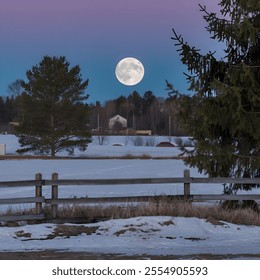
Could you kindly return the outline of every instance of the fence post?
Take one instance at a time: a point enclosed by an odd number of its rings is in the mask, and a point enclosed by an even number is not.
[[[51,209],[52,207],[52,217],[53,219],[57,218],[58,210],[58,205],[54,203],[53,202]],[[52,199],[58,199],[58,185],[52,185]],[[52,180],[54,181],[58,180],[58,175],[57,173],[53,173],[52,176]]]
[[[41,197],[42,197],[42,184],[36,184],[35,189],[35,196],[36,198]],[[36,202],[35,206],[36,208],[36,214],[41,214],[42,212],[42,202]],[[42,179],[42,175],[41,173],[37,173],[36,175],[35,173],[35,180],[37,181],[41,181]]]
[[[185,179],[189,179],[190,178],[190,170],[184,170],[184,195],[184,199],[186,202],[189,201],[190,191],[190,184],[189,180],[186,182],[185,182],[186,180]]]

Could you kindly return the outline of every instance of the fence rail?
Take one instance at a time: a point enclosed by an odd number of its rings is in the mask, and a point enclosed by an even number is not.
[[[194,201],[223,200],[260,200],[260,194],[227,195],[225,194],[190,194],[190,184],[213,184],[217,183],[222,184],[256,184],[260,185],[260,178],[198,178],[190,177],[190,171],[185,169],[183,177],[161,178],[146,178],[124,179],[58,179],[58,174],[53,172],[51,180],[43,180],[41,174],[39,173],[35,175],[35,180],[17,181],[0,181],[0,188],[6,188],[35,187],[35,197],[13,198],[8,198],[0,199],[0,205],[7,205],[31,203],[35,204],[34,214],[28,215],[10,215],[0,216],[0,221],[42,220],[45,220],[44,209],[44,205],[51,205],[52,219],[56,219],[58,215],[58,205],[63,204],[86,204],[91,203],[138,202],[159,201],[162,197],[171,201],[175,200]],[[113,185],[154,184],[175,184],[177,183],[183,184],[183,195],[168,195],[142,196],[120,197],[74,198],[59,198],[58,193],[59,187],[72,185],[77,186],[82,185],[86,186],[91,185],[105,185],[109,186]],[[43,186],[51,186],[51,198],[43,198],[42,191]]]
[[[17,188],[18,187],[37,186],[35,185],[45,185],[44,180],[29,180],[25,181],[0,181],[0,188],[13,187]]]

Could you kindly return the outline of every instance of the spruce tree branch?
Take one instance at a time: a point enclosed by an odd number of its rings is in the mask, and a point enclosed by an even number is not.
[[[248,68],[260,68],[260,65],[249,65],[243,62],[243,66],[244,66]],[[242,67],[238,64],[231,64],[228,66],[235,68],[240,68]]]
[[[183,58],[181,60],[183,64],[188,66],[187,67],[188,71],[192,74],[195,73],[197,74],[201,72],[201,71],[202,64],[205,70],[206,69],[208,64],[210,64],[210,63],[214,57],[215,52],[209,52],[208,54],[204,55],[200,54],[200,49],[198,49],[194,47],[190,47],[186,41],[185,44],[182,36],[177,34],[173,27],[173,32],[174,36],[170,38],[175,41],[176,41],[175,46],[180,46],[180,48],[176,50],[181,53],[179,55]]]
[[[181,93],[177,90],[175,89],[174,88],[173,84],[169,83],[167,79],[166,82],[167,87],[166,90],[169,91],[168,94],[170,97],[180,97],[186,95]]]
[[[200,8],[200,11],[205,13],[204,17],[203,18],[208,22],[215,20],[215,21],[219,21],[226,22],[226,24],[230,24],[233,23],[229,20],[225,19],[224,18],[220,19],[216,16],[216,13],[210,13],[208,12],[206,7],[205,5],[203,6],[200,4],[198,4]]]

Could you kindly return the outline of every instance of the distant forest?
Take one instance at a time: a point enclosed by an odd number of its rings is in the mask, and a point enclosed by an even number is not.
[[[137,91],[133,91],[129,96],[121,96],[115,99],[106,101],[102,106],[99,101],[95,104],[90,105],[91,109],[91,114],[90,123],[92,129],[99,129],[99,131],[107,131],[108,127],[108,119],[118,114],[127,119],[128,128],[135,130],[151,130],[152,134],[161,135],[185,135],[185,131],[178,119],[178,103],[176,99],[172,97],[164,98],[155,96],[152,91],[148,91],[141,95]]]
[[[97,131],[101,134],[106,134],[108,130],[109,119],[118,114],[127,119],[127,125],[128,129],[137,130],[151,130],[153,135],[172,135],[178,136],[187,134],[184,126],[181,124],[179,116],[183,103],[181,99],[186,98],[190,107],[192,103],[192,98],[176,95],[170,95],[166,98],[158,97],[151,91],[146,91],[145,93],[141,94],[136,91],[134,91],[126,97],[122,95],[115,99],[108,100],[102,104],[98,101],[94,104],[88,104],[89,108],[89,129],[93,131]],[[23,113],[21,108],[22,96],[23,95],[22,80],[17,80],[8,86],[8,97],[0,97],[0,133],[5,131],[14,132],[13,123],[19,122],[22,118]]]
[[[19,97],[10,96],[12,97],[6,96],[8,97],[1,97],[0,95],[0,132],[9,131],[10,131],[10,122],[16,121],[19,114]]]
[[[151,130],[152,134],[161,135],[185,135],[185,130],[181,125],[178,119],[177,109],[178,103],[176,99],[172,97],[164,98],[155,96],[152,91],[147,91],[142,95],[135,91],[134,91],[128,96],[121,96],[115,99],[108,100],[103,104],[96,102],[96,104],[89,104],[90,113],[89,120],[90,120],[89,129],[93,130],[97,130],[102,134],[107,133],[109,120],[112,117],[118,114],[127,119],[127,125],[129,129],[138,130]],[[5,97],[0,97],[0,132],[14,132],[11,123],[17,122],[22,115],[21,106],[21,92],[16,88],[15,93],[10,87],[9,96]]]

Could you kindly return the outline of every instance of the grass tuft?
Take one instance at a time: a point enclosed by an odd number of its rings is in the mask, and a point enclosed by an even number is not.
[[[85,217],[91,220],[96,218],[105,219],[122,219],[141,216],[166,216],[189,217],[195,217],[205,219],[215,225],[219,224],[223,221],[238,224],[260,226],[260,214],[249,208],[235,209],[223,209],[221,205],[213,206],[202,206],[178,201],[172,202],[162,200],[158,202],[153,201],[146,203],[133,203],[125,205],[110,205],[108,206],[103,204],[91,206],[72,206],[66,205],[59,209],[59,218]]]
[[[204,206],[178,201],[170,202],[166,199],[163,199],[158,202],[152,201],[146,203],[114,204],[106,205],[107,204],[86,205],[66,205],[59,207],[58,216],[59,219],[65,219],[82,218],[86,220],[121,219],[143,216],[164,216],[187,217],[195,217],[205,219],[209,222],[215,225],[220,225],[224,222],[228,222],[243,225],[251,225],[260,226],[260,213],[249,208],[233,209],[224,209],[221,205],[211,206]],[[44,211],[45,211],[47,221],[51,219],[51,207],[46,207]],[[20,214],[18,213],[12,213],[9,209],[8,214]],[[34,210],[27,210],[32,214]]]

